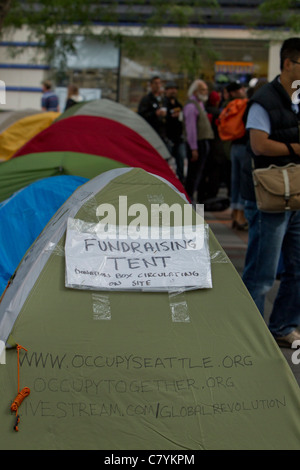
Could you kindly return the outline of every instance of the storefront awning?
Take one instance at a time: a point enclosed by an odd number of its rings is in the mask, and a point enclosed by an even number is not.
[[[215,64],[215,73],[229,73],[252,74],[254,71],[254,63],[252,62],[246,62],[224,61],[216,61]]]

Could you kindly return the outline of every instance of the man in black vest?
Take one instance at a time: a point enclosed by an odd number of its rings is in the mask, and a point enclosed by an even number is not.
[[[182,104],[177,100],[178,88],[175,82],[167,82],[165,86],[165,96],[163,100],[163,106],[167,108],[166,123],[166,134],[167,144],[171,155],[175,158],[176,164],[176,173],[181,182],[184,183],[184,163],[186,154],[185,149],[185,144],[183,139]]]
[[[142,98],[139,104],[138,109],[138,114],[142,116],[151,126],[158,134],[164,141],[165,137],[165,119],[167,111],[162,105],[162,87],[161,80],[159,76],[153,76],[150,81],[150,89],[149,93]]]
[[[300,339],[300,334],[297,328],[300,323],[300,211],[289,211],[277,213],[269,213],[258,210],[256,204],[251,169],[251,160],[259,168],[267,167],[271,164],[282,166],[290,162],[300,163],[300,143],[299,135],[300,113],[299,105],[295,99],[295,81],[300,80],[300,38],[291,38],[283,42],[280,53],[280,65],[281,73],[272,81],[261,88],[254,94],[249,103],[246,125],[249,135],[247,164],[244,170],[243,192],[242,196],[245,200],[245,214],[249,223],[249,238],[243,278],[244,282],[263,316],[265,295],[271,288],[277,276],[279,261],[282,260],[284,268],[280,278],[280,287],[274,303],[269,323],[269,329],[280,346],[292,347],[293,342]]]

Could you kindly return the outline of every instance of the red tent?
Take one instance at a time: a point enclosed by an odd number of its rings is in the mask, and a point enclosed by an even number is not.
[[[180,191],[185,193],[183,186],[169,166],[153,146],[138,133],[126,126],[116,121],[102,117],[88,116],[77,115],[56,122],[33,138],[14,154],[13,158],[27,154],[58,151],[69,151],[92,154],[110,158],[132,167],[139,167],[149,172],[164,178],[175,186]]]

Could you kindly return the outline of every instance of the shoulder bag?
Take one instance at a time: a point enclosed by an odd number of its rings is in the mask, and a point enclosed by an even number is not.
[[[300,164],[291,163],[285,166],[281,166],[271,165],[266,168],[253,169],[252,172],[257,205],[259,210],[267,212],[274,212],[295,211],[300,210]]]

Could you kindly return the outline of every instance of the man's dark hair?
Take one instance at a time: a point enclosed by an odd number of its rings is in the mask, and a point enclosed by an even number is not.
[[[155,75],[157,76],[153,76],[150,81],[150,84],[154,83],[152,82],[154,81],[161,78],[159,77],[161,76]]]
[[[48,90],[50,90],[52,87],[52,83],[48,80],[44,80],[42,83],[44,87]]]
[[[283,68],[284,60],[288,58],[292,60],[298,60],[300,55],[300,38],[291,38],[286,40],[285,40],[282,45],[280,52],[280,69],[283,70]]]

